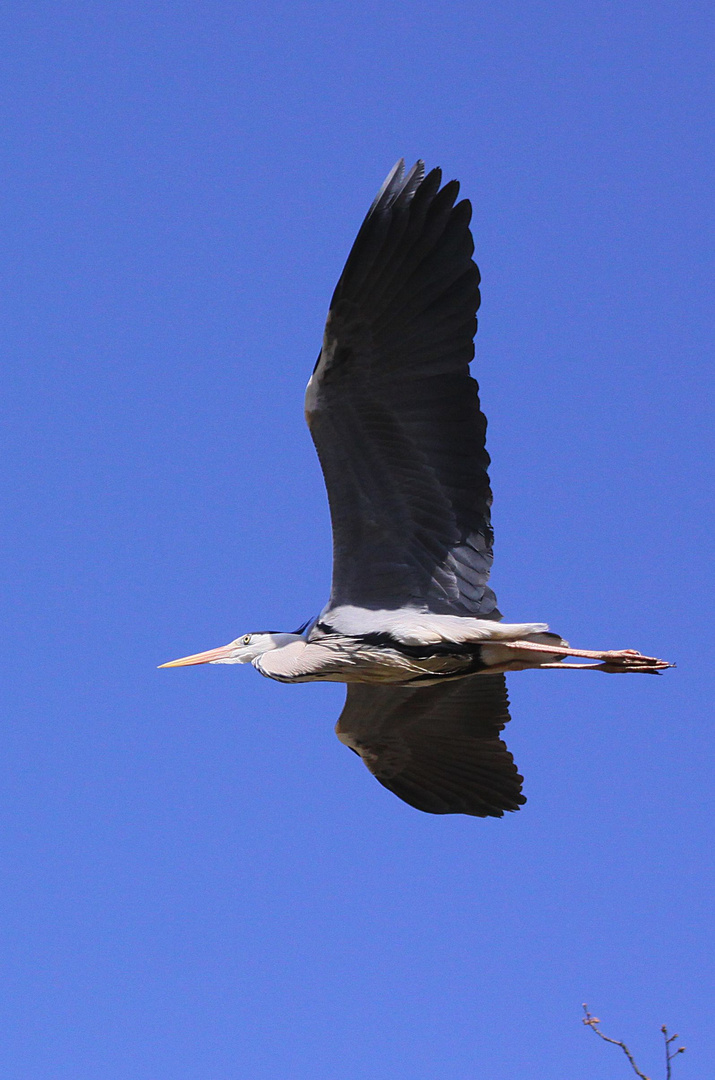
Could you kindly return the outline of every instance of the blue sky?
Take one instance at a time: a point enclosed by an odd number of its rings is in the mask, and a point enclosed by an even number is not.
[[[712,985],[712,357],[710,8],[698,3],[366,3],[26,3],[4,6],[0,21],[3,417],[3,721],[0,727],[0,1071],[6,1080],[282,1080],[608,1078],[627,1074],[627,1063],[580,1026],[582,1000],[635,1049],[642,1070],[660,1076],[659,1026],[666,1021],[689,1045],[675,1076],[704,1076],[715,1051],[708,987]],[[474,203],[474,236],[484,287],[475,368],[489,422],[497,554],[492,584],[510,621],[544,620],[581,647],[632,647],[679,662],[662,679],[535,671],[512,677],[509,744],[526,779],[527,807],[501,821],[422,816],[384,791],[331,733],[343,700],[341,687],[273,685],[250,670],[219,667],[157,672],[156,664],[265,627],[291,629],[321,609],[329,588],[331,534],[320,472],[302,418],[302,391],[318,350],[328,300],[358,226],[388,168],[401,156],[441,165]]]

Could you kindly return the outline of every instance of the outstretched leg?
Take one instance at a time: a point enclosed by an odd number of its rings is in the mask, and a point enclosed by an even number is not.
[[[656,673],[675,665],[663,660],[645,656],[634,650],[620,650],[602,651],[580,650],[565,646],[545,645],[527,641],[499,642],[500,647],[534,654],[534,666],[544,667],[575,668],[598,670],[611,673]],[[574,656],[600,661],[596,664],[566,664],[551,662],[538,663],[538,654],[548,654],[552,657],[557,656]]]

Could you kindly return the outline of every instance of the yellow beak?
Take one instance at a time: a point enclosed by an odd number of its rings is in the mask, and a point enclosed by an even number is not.
[[[233,642],[231,644],[196,654],[194,654],[159,665],[159,668],[163,668],[194,665],[213,662],[219,660],[230,658],[233,648]]]

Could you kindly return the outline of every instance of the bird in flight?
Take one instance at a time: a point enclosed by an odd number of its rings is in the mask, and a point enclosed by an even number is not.
[[[402,160],[391,170],[362,224],[331,301],[322,347],[305,394],[305,413],[327,486],[333,536],[333,569],[330,599],[318,617],[294,633],[247,633],[226,645],[160,666],[251,663],[262,675],[283,682],[334,681],[347,683],[347,699],[336,729],[339,739],[358,754],[381,784],[421,811],[498,817],[523,805],[522,780],[500,734],[510,718],[504,673],[529,668],[582,668],[607,672],[655,673],[671,665],[633,650],[593,651],[574,649],[542,623],[504,623],[488,581],[492,561],[491,494],[485,445],[486,420],[480,408],[477,383],[471,375],[480,275],[474,262],[469,200],[456,201],[460,185],[454,180],[441,186],[441,170],[426,173],[420,160],[405,174]],[[567,655],[591,662],[565,664]]]

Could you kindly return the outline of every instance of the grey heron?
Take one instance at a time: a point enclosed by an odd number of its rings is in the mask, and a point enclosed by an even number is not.
[[[402,160],[388,174],[359,231],[331,301],[321,351],[307,387],[304,410],[327,486],[333,534],[333,571],[330,598],[318,617],[294,633],[248,633],[226,645],[160,666],[250,663],[264,676],[286,683],[323,680],[347,683],[347,699],[336,729],[340,740],[357,753],[380,782],[406,802],[426,812],[498,816],[523,804],[522,779],[500,735],[509,718],[505,672],[531,668],[586,668],[608,672],[654,673],[671,665],[633,650],[599,651],[574,649],[542,623],[504,623],[488,581],[492,561],[491,494],[487,472],[486,425],[470,366],[480,296],[468,200],[457,202],[458,182],[441,183],[440,169],[426,173],[420,160],[405,174]],[[566,655],[592,662],[564,664]]]

